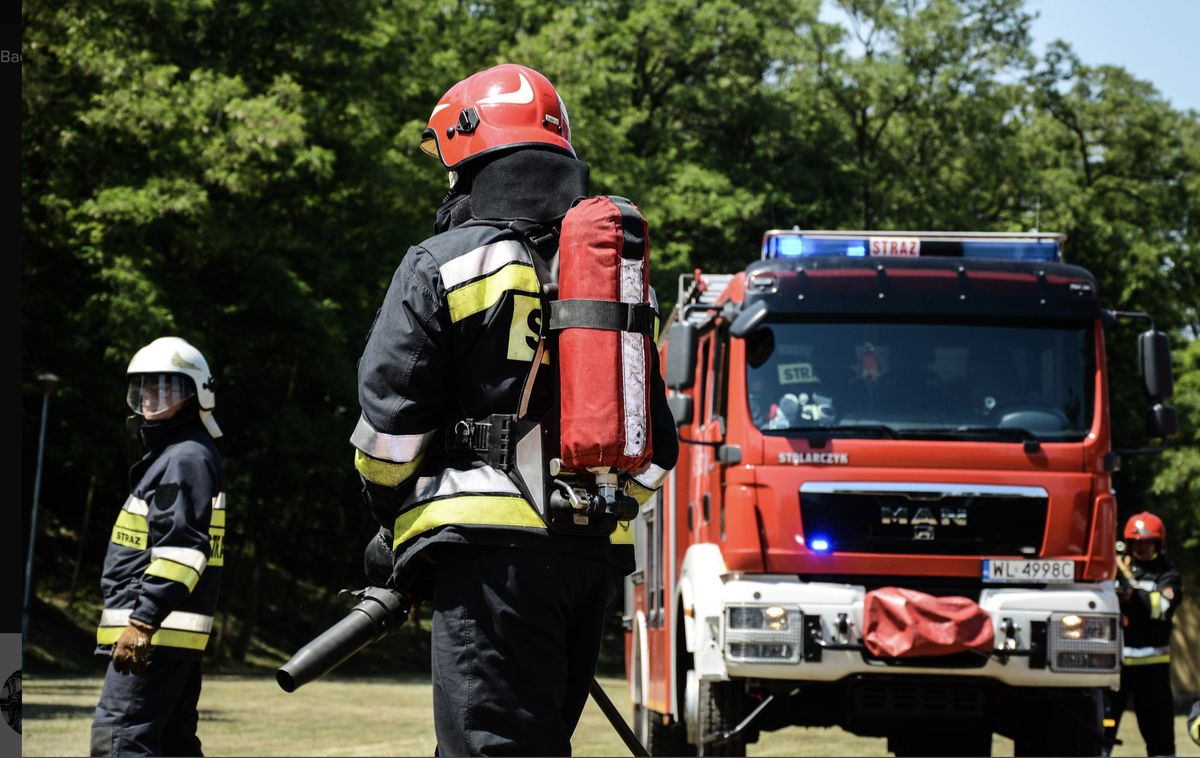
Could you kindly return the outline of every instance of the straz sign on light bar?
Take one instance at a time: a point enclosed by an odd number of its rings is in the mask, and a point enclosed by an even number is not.
[[[874,257],[920,257],[920,239],[913,237],[869,237],[869,256]]]

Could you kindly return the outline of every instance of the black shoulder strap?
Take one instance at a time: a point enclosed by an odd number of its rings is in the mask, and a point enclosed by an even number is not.
[[[535,381],[545,353],[550,332],[549,325],[551,303],[557,296],[559,226],[514,219],[507,226],[518,234],[528,250],[541,287],[540,298],[542,308],[537,345],[530,368],[523,385],[516,418],[524,418],[528,412],[528,407]]]

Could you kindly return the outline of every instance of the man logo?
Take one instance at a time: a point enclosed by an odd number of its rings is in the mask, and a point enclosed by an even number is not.
[[[906,506],[891,507],[882,505],[880,520],[881,525],[913,525],[913,539],[922,541],[935,540],[935,526],[955,526],[964,527],[968,525],[968,515],[965,507],[949,506],[935,509],[924,506],[918,508],[910,515],[910,509]]]

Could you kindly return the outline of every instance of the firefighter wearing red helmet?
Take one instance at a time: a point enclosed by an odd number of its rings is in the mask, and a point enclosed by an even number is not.
[[[1117,591],[1123,616],[1123,660],[1120,689],[1111,699],[1111,715],[1115,723],[1107,730],[1111,745],[1126,705],[1132,700],[1140,732],[1145,742],[1148,756],[1174,755],[1174,704],[1170,674],[1170,643],[1173,616],[1182,599],[1181,576],[1165,555],[1166,529],[1160,517],[1144,511],[1130,517],[1125,524],[1123,536],[1127,551],[1118,557]]]
[[[357,364],[361,416],[351,438],[365,499],[382,530],[367,546],[365,561],[370,581],[403,589],[431,606],[434,722],[438,755],[566,755],[595,671],[605,617],[622,577],[634,568],[630,532],[619,528],[567,536],[550,529],[505,468],[500,431],[518,408],[541,334],[541,284],[550,276],[557,251],[557,225],[576,200],[588,196],[588,166],[575,155],[567,111],[555,88],[543,74],[522,65],[502,64],[474,74],[451,87],[435,105],[420,145],[449,172],[450,189],[436,215],[433,236],[410,248],[400,261]],[[652,462],[624,479],[625,492],[643,502],[659,488],[677,456],[677,440],[653,350],[651,401]],[[531,382],[530,408],[549,403],[542,371]]]

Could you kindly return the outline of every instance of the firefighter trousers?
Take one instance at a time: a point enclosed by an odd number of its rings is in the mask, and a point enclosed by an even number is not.
[[[1120,689],[1111,695],[1110,706],[1110,715],[1117,723],[1106,731],[1110,739],[1115,737],[1122,716],[1130,700],[1133,704],[1140,734],[1145,742],[1148,756],[1173,756],[1175,752],[1174,729],[1174,702],[1171,684],[1169,662],[1143,665],[1127,665],[1122,667]]]
[[[142,675],[122,675],[109,663],[91,731],[91,756],[202,756],[201,744],[197,734],[198,714],[197,705],[201,689],[202,661],[167,655],[152,656]]]
[[[617,594],[621,573],[604,559],[530,549],[456,544],[437,544],[431,594],[433,707],[438,756],[481,755],[570,756],[571,738],[583,710],[596,669],[606,613]]]

